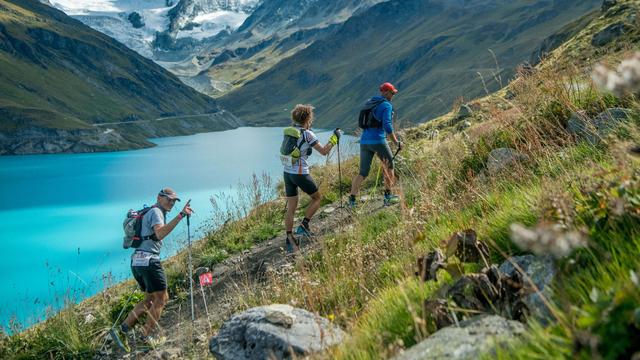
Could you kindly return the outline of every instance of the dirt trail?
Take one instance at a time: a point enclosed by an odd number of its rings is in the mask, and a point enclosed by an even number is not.
[[[230,258],[210,269],[214,276],[214,284],[203,289],[209,314],[209,320],[213,327],[218,327],[231,316],[239,304],[239,295],[247,289],[265,282],[268,269],[276,270],[294,263],[295,258],[286,255],[284,250],[285,234],[283,233]],[[155,350],[145,353],[140,351],[127,354],[120,351],[110,341],[97,359],[160,359],[189,357],[186,349],[193,348],[198,356],[208,353],[208,344],[211,337],[201,290],[194,283],[195,322],[192,328],[190,304],[189,300],[170,299],[159,323],[162,335],[166,337],[166,341]],[[383,209],[381,197],[363,197],[366,201],[361,202],[355,213],[345,208],[340,208],[338,203],[326,205],[319,210],[311,224],[312,230],[315,234],[312,240],[303,239],[301,243],[301,253],[303,254],[320,249],[322,237],[340,230],[353,221],[354,216],[373,213]]]

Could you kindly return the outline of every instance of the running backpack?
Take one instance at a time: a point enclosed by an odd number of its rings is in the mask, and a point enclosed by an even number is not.
[[[145,214],[156,205],[149,207],[145,206],[143,209],[136,211],[132,209],[129,210],[123,222],[124,235],[123,240],[123,249],[134,248],[138,248],[141,244],[143,240],[141,234],[142,224],[142,220]],[[154,238],[155,234],[150,237],[150,238]]]
[[[286,166],[291,166],[295,164],[302,155],[300,149],[303,143],[305,142],[304,131],[303,129],[299,129],[295,127],[288,127],[284,129],[284,137],[281,145],[280,152],[280,156],[282,164]],[[310,147],[307,151],[307,155],[310,155],[312,150]]]
[[[382,122],[377,119],[374,115],[374,109],[386,100],[382,100],[372,104],[372,106],[366,106],[361,110],[359,114],[358,123],[359,127],[363,129],[372,128],[382,128]]]

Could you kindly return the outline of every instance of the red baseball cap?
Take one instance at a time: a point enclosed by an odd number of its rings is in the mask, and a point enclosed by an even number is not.
[[[387,82],[386,82],[379,86],[381,87],[379,88],[381,92],[388,91],[390,91],[394,93],[394,94],[398,92],[398,91],[391,83]]]

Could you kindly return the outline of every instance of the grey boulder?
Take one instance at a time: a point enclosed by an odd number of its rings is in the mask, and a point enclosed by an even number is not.
[[[321,351],[327,348],[341,343],[345,337],[345,333],[326,319],[302,309],[294,308],[288,305],[274,305],[256,307],[235,315],[224,323],[217,335],[211,339],[209,346],[211,353],[218,359],[289,359]]]
[[[553,258],[550,256],[541,257],[532,255],[524,255],[511,257],[500,265],[499,270],[507,276],[512,276],[517,270],[514,264],[524,271],[523,282],[525,289],[528,289],[528,293],[523,300],[531,316],[543,322],[549,320],[552,315],[549,309],[545,304],[544,299],[550,299],[552,293],[550,285],[556,274],[556,267]],[[534,289],[531,282],[536,285]]]
[[[593,119],[589,119],[584,113],[574,113],[568,121],[567,126],[568,132],[578,137],[586,140],[592,144],[597,144],[620,125],[630,120],[632,115],[630,110],[622,108],[610,108],[601,113]]]
[[[459,323],[459,327],[454,325],[442,329],[393,359],[398,360],[431,359],[451,359],[455,360],[476,359],[482,354],[493,350],[497,344],[503,344],[525,332],[524,326],[519,322],[494,315],[480,315]]]
[[[461,105],[459,110],[455,117],[454,116],[453,122],[454,124],[469,117],[473,115],[474,111],[471,106],[467,104],[462,104],[464,105]]]
[[[627,25],[621,21],[610,25],[606,27],[594,35],[591,42],[593,46],[601,47],[626,34],[630,30],[628,25]]]
[[[499,148],[492,150],[489,154],[487,162],[487,170],[489,174],[495,174],[521,161],[527,160],[527,157],[523,154],[514,149],[510,148]]]

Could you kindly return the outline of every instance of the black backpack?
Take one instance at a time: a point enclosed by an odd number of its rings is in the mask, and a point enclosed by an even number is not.
[[[361,110],[359,114],[358,123],[359,127],[363,129],[372,128],[382,128],[382,122],[374,116],[374,110],[382,103],[387,100],[381,100],[371,105],[374,106],[366,106]]]

